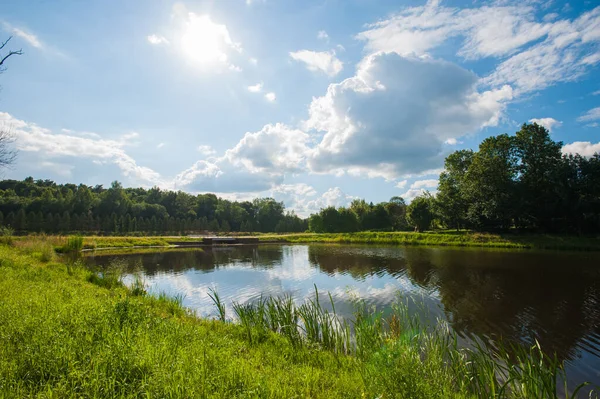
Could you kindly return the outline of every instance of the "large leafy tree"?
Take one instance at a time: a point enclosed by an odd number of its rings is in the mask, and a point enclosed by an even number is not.
[[[487,138],[480,144],[478,152],[474,154],[471,164],[468,169],[464,179],[464,197],[469,205],[466,217],[470,224],[479,229],[503,229],[511,227],[515,208],[514,200],[515,196],[515,184],[518,162],[515,152],[514,137],[504,134]]]
[[[517,171],[518,175],[518,181],[516,197],[516,224],[523,226],[533,228],[551,229],[554,216],[559,204],[556,188],[561,176],[558,172],[562,157],[561,150],[563,143],[552,140],[547,129],[537,124],[523,124],[521,128],[516,134],[514,138],[515,155],[518,159]]]
[[[467,173],[473,161],[474,154],[472,150],[460,150],[449,155],[445,160],[445,170],[440,174],[438,188],[436,206],[442,222],[448,227],[459,229],[467,225],[467,215],[469,204],[466,195],[465,181]]]
[[[429,229],[434,218],[433,207],[433,198],[429,193],[413,198],[413,201],[407,206],[407,219],[417,232],[422,232]]]

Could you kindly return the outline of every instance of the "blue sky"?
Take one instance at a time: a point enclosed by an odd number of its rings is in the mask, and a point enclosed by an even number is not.
[[[3,5],[0,14],[2,38],[14,36],[5,49],[23,49],[24,55],[10,58],[0,79],[0,126],[13,132],[20,155],[14,168],[5,172],[5,178],[38,178],[93,185],[119,180],[126,186],[155,186],[192,192],[211,192],[236,200],[271,195],[304,216],[326,205],[343,205],[357,196],[378,203],[398,194],[409,200],[425,189],[433,191],[446,154],[460,148],[475,148],[483,138],[505,132],[514,133],[524,121],[536,120],[549,128],[554,139],[565,142],[564,150],[589,156],[600,149],[600,7],[596,1],[458,1],[314,0],[124,1],[22,0]]]

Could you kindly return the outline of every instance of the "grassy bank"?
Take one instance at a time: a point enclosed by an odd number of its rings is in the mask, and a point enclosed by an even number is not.
[[[442,231],[438,232],[414,233],[410,232],[368,232],[346,233],[326,233],[320,234],[312,233],[240,235],[235,233],[231,235],[243,237],[255,237],[264,242],[299,243],[341,243],[401,245],[453,246],[527,249],[577,250],[582,251],[600,251],[600,237],[584,236],[568,236],[537,234],[502,234],[480,233],[465,231]],[[127,236],[123,237],[115,236],[84,236],[82,249],[126,248],[139,247],[166,247],[185,242],[198,242],[200,239],[183,236],[157,236],[147,237]],[[32,237],[45,240],[51,243],[58,252],[67,247],[69,238],[65,236],[25,236],[15,237],[11,241],[27,243],[31,241]]]
[[[357,320],[343,322],[314,299],[298,307],[285,298],[262,301],[255,305],[233,304],[239,323],[198,319],[181,307],[181,300],[148,296],[140,284],[128,289],[120,283],[117,265],[97,275],[81,267],[57,262],[55,256],[46,254],[49,243],[32,243],[28,245],[0,246],[0,397],[53,397],[242,398],[258,397],[287,398],[303,397],[342,398],[462,398],[491,397],[506,398],[557,398],[557,377],[562,372],[559,364],[541,355],[537,347],[530,350],[498,351],[499,361],[483,350],[460,350],[442,324],[429,329],[407,315],[402,306],[397,306],[391,318],[386,319],[357,303]],[[355,333],[356,339],[350,338],[350,326]],[[223,320],[233,316],[221,313]]]
[[[276,235],[264,235],[259,237],[260,240],[277,240],[290,243],[352,243],[375,244],[406,245],[449,246],[505,248],[575,250],[600,250],[600,237],[586,237],[531,234],[524,235],[512,234],[500,234],[465,232],[447,232],[429,232],[423,233],[401,232],[370,232],[318,234],[311,233]]]

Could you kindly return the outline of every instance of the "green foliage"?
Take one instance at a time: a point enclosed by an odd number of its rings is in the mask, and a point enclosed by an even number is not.
[[[250,231],[269,232],[298,232],[307,230],[307,221],[300,218],[292,212],[285,212],[284,204],[271,198],[260,198],[250,202],[239,202],[218,198],[214,194],[191,195],[181,191],[175,192],[158,189],[126,188],[116,181],[107,189],[99,185],[94,187],[84,185],[58,184],[49,180],[35,180],[28,178],[22,181],[8,180],[0,181],[0,226],[12,226],[18,234],[39,233],[122,235],[176,235],[189,233]]]
[[[127,268],[127,262],[123,259],[117,259],[119,258],[113,260],[103,269],[99,271],[90,273],[87,280],[91,283],[104,288],[111,289],[123,286],[122,278]]]
[[[466,150],[457,151],[446,158],[445,171],[441,174],[435,206],[436,216],[449,228],[470,228],[482,231],[503,230],[514,228],[548,232],[594,233],[600,231],[600,154],[587,158],[577,155],[561,155],[562,143],[553,141],[545,128],[535,124],[524,124],[514,136],[502,135],[487,138],[481,143],[477,152]]]
[[[0,226],[0,243],[5,244],[11,244],[13,241],[14,229],[13,229],[9,226]]]
[[[406,216],[409,223],[414,226],[416,232],[422,232],[429,229],[434,218],[433,207],[433,197],[427,194],[415,198],[408,206],[406,212]]]
[[[67,238],[67,242],[63,248],[65,252],[80,252],[83,248],[83,237],[81,236],[70,236]]]
[[[297,308],[289,297],[262,299],[250,311],[250,338],[242,324],[197,319],[181,306],[182,297],[134,295],[131,289],[118,285],[110,289],[85,282],[89,273],[83,268],[74,268],[70,275],[60,263],[43,264],[16,248],[1,246],[0,254],[0,396],[7,398],[36,397],[113,397],[126,398],[149,397],[189,398],[274,397],[460,398],[491,397],[502,398],[559,397],[557,384],[563,372],[562,366],[541,352],[539,345],[523,348],[498,348],[493,352],[483,348],[461,349],[442,322],[429,326],[410,316],[400,301],[389,317],[358,303],[359,320],[349,322],[357,332],[361,350],[331,326],[341,323],[333,310],[324,310],[317,296]],[[303,331],[304,322],[322,324],[313,326],[312,341]],[[315,316],[299,317],[299,307],[308,305],[307,313]],[[336,338],[346,343],[346,354],[340,353]]]

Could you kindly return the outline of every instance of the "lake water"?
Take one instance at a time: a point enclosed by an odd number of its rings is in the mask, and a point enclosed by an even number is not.
[[[477,336],[490,343],[500,338],[529,343],[536,338],[546,352],[555,352],[566,364],[569,380],[578,383],[586,380],[600,386],[600,253],[553,252],[346,245],[264,245],[257,246],[208,247],[203,250],[169,251],[130,255],[118,255],[132,265],[141,266],[144,280],[151,292],[184,295],[183,304],[203,316],[216,316],[216,309],[208,296],[209,288],[215,288],[228,306],[228,313],[232,315],[231,302],[254,301],[261,296],[292,295],[299,303],[313,296],[315,283],[321,293],[329,292],[335,300],[337,313],[347,317],[352,314],[352,297],[359,297],[383,310],[398,299],[398,295],[415,297],[427,307],[431,316],[445,318],[459,335],[467,340]],[[101,267],[117,256],[103,256],[101,251],[87,258],[91,266]]]

